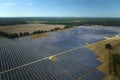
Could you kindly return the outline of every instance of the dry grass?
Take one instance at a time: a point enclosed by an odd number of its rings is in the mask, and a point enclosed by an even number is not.
[[[54,27],[58,27],[62,29],[63,27],[64,29],[64,25],[54,25],[40,24],[21,24],[19,25],[14,25],[4,26],[0,26],[0,31],[2,31],[8,33],[14,33],[27,32],[31,33],[35,31],[41,30],[50,31],[50,30],[56,28]]]
[[[32,39],[39,38],[47,37],[49,35],[45,33],[41,34],[36,34],[30,35],[31,40]]]
[[[120,36],[115,36],[117,37],[112,37],[112,38],[101,41],[96,43],[90,44],[86,46],[88,48],[94,52],[98,55],[99,55],[98,60],[102,61],[104,63],[96,68],[103,72],[107,74],[107,76],[103,79],[106,80],[120,80],[116,78],[108,73],[109,69],[108,67],[109,63],[108,65],[109,59],[108,54],[109,54],[107,49],[105,48],[105,44],[110,43],[113,45],[111,46],[116,46],[114,45],[119,44],[111,51],[114,53],[118,53],[119,52],[120,54]]]

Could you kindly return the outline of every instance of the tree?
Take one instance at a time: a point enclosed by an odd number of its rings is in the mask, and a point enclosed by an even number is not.
[[[117,70],[118,67],[119,69],[118,64],[120,67],[120,54],[114,54],[112,55],[113,65],[112,63],[114,72],[115,76],[116,75],[120,72],[118,71]]]
[[[112,60],[111,59],[111,54],[112,56],[111,52],[112,46],[109,42],[108,44],[105,44],[105,48],[108,49],[108,63],[109,73],[111,74],[112,67],[111,64]]]
[[[21,35],[19,36],[23,36],[23,33],[22,32],[18,33]]]
[[[107,44],[105,44],[105,48],[108,49],[112,49],[113,48],[111,44],[109,43]]]

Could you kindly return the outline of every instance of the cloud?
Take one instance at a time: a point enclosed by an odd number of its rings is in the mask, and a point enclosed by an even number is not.
[[[10,6],[14,6],[18,4],[15,3],[2,3],[1,5],[0,3],[0,8],[9,8]]]
[[[26,3],[25,5],[30,6],[34,5],[31,3]]]
[[[18,5],[15,3],[2,3],[4,4],[0,4],[0,7],[11,6]]]
[[[0,8],[6,8],[12,6],[10,7],[17,5],[21,5],[32,6],[33,4],[29,2],[24,4],[20,4],[9,2],[4,3],[0,4]]]
[[[8,6],[12,6],[17,4],[15,3],[4,3],[3,5]]]

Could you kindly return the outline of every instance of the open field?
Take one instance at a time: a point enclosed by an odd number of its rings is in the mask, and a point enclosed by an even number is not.
[[[63,27],[64,29],[64,25],[54,25],[40,24],[22,24],[18,25],[14,25],[4,26],[0,26],[0,31],[2,31],[10,34],[17,33],[23,32],[21,33],[27,32],[31,33],[35,31],[41,30],[46,31],[50,31],[50,30],[55,28],[58,27],[62,29]]]
[[[108,56],[109,52],[105,47],[105,44],[109,43],[114,47],[111,51],[112,54],[116,53],[120,54],[120,36],[115,36],[117,37],[108,38],[105,40],[95,43],[87,45],[86,47],[93,51],[98,55],[101,57],[98,57],[98,60],[102,61],[104,63],[102,65],[98,67],[99,70],[107,74],[107,78],[106,76],[104,80],[120,80],[114,76],[116,76],[117,75],[112,76],[114,75],[110,75],[109,71],[110,67],[109,69],[109,55]],[[114,66],[115,65],[110,65],[110,66]],[[112,72],[113,67],[111,70]],[[118,72],[120,72],[119,70]]]

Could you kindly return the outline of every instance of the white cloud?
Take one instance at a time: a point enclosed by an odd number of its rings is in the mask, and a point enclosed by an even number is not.
[[[16,3],[5,3],[2,5],[11,6],[16,5]]]
[[[11,6],[18,5],[15,3],[2,3],[4,4],[0,4],[0,7]]]
[[[30,3],[26,3],[27,6],[32,6],[34,4]]]
[[[15,3],[2,3],[1,5],[0,3],[0,8],[9,8],[10,6],[14,6],[18,4]]]
[[[4,8],[8,7],[12,6],[10,7],[17,5],[21,5],[32,6],[33,4],[29,2],[24,4],[20,4],[9,2],[5,3],[0,4],[0,8]]]

